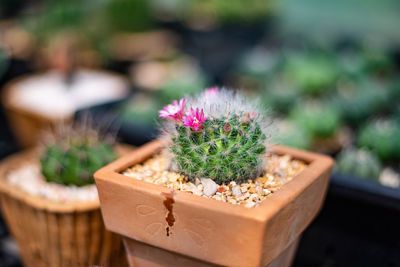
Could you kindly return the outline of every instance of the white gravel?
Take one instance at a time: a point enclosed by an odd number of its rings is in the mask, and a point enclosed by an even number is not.
[[[32,163],[30,163],[9,172],[6,178],[10,184],[17,187],[31,195],[43,197],[56,202],[70,202],[77,201],[88,202],[98,200],[98,195],[95,184],[81,187],[73,186],[67,186],[55,183],[48,183],[41,174],[39,165]]]
[[[382,172],[380,175],[379,180],[379,181],[382,185],[394,188],[400,187],[400,175],[394,171],[394,170],[389,167],[386,167]]]
[[[209,197],[213,196],[215,194],[219,187],[212,179],[208,178],[202,178],[200,179],[202,186],[203,184],[203,194]]]

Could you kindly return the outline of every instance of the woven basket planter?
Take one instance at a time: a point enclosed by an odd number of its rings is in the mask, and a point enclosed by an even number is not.
[[[57,203],[41,197],[30,195],[9,184],[4,180],[8,172],[23,164],[37,160],[38,156],[36,150],[30,150],[15,155],[3,161],[0,165],[0,188],[2,212],[9,228],[18,245],[25,266],[39,267],[44,266],[92,266],[96,265],[103,266],[126,266],[126,260],[125,255],[120,237],[106,230],[103,223],[98,200],[91,202]]]
[[[26,107],[20,104],[18,96],[18,86],[25,81],[37,76],[35,75],[25,75],[17,78],[7,83],[3,88],[1,98],[5,111],[7,117],[10,123],[10,127],[17,141],[21,147],[25,148],[34,146],[38,144],[42,137],[43,131],[54,130],[58,124],[72,121],[75,115],[75,112],[89,107],[107,103],[123,99],[121,96],[116,99],[112,98],[108,100],[104,99],[99,102],[94,102],[85,106],[76,107],[76,110],[59,114],[56,112],[39,112],[34,109]],[[106,71],[102,71],[101,73],[108,76],[125,81],[126,79],[121,75]],[[110,91],[117,89],[111,87]]]

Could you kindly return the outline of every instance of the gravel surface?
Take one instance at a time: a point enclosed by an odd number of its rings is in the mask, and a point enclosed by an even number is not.
[[[288,155],[280,156],[272,154],[267,156],[267,166],[264,175],[253,180],[249,180],[245,183],[237,184],[233,181],[228,184],[217,185],[213,180],[206,178],[197,179],[194,181],[189,181],[188,177],[183,176],[178,173],[168,170],[168,161],[166,155],[161,153],[148,160],[142,164],[136,165],[123,172],[124,175],[140,180],[151,183],[163,185],[171,189],[189,192],[193,194],[247,207],[251,208],[256,206],[262,201],[275,192],[287,182],[304,170],[307,165],[301,161],[293,159]]]
[[[98,200],[98,195],[96,185],[92,185],[80,187],[74,186],[67,186],[55,183],[48,183],[40,172],[40,168],[38,164],[30,163],[9,172],[6,178],[9,183],[34,196],[40,196],[56,202],[73,202],[77,201],[88,202]]]

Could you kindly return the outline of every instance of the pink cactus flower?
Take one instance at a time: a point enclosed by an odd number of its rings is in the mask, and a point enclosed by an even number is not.
[[[170,104],[164,107],[163,110],[159,110],[159,117],[163,118],[163,119],[167,118],[171,118],[175,120],[176,121],[181,121],[183,114],[185,106],[187,100],[184,98],[183,98],[179,100],[179,104],[177,100],[173,100],[173,104]]]
[[[255,119],[258,115],[258,113],[256,112],[251,112],[250,117],[250,119]]]
[[[215,86],[216,87],[211,87],[206,89],[204,92],[205,97],[207,97],[208,98],[217,96],[219,92],[219,87]]]
[[[203,109],[201,109],[200,113],[198,108],[197,107],[195,111],[192,107],[189,113],[189,111],[188,111],[182,120],[184,124],[186,127],[190,127],[192,130],[197,131],[202,128],[204,121],[208,119],[208,117],[204,117],[204,113]]]

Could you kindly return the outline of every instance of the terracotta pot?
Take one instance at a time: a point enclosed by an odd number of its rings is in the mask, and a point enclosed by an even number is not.
[[[31,147],[37,144],[41,137],[44,130],[53,130],[58,123],[71,121],[73,116],[61,117],[55,117],[50,114],[47,116],[40,114],[13,104],[11,100],[13,96],[13,88],[17,83],[26,77],[20,77],[8,83],[5,87],[2,96],[2,100],[11,129],[20,147],[24,148]]]
[[[333,160],[326,156],[279,146],[272,147],[273,153],[288,154],[309,164],[304,171],[255,208],[247,208],[179,191],[173,193],[170,188],[141,181],[122,175],[120,172],[151,157],[163,148],[162,142],[158,140],[148,144],[101,169],[94,175],[98,189],[103,217],[107,229],[123,236],[127,251],[130,266],[186,266],[190,263],[199,266],[210,264],[228,266],[280,266],[289,266],[294,254],[296,244],[301,234],[320,210],[327,190]],[[176,220],[171,227],[167,218],[170,211]]]
[[[100,102],[95,102],[91,105],[88,104],[81,107],[75,107],[79,110],[72,110],[69,112],[64,112],[60,114],[48,112],[49,113],[39,112],[18,104],[18,96],[17,89],[19,83],[23,82],[27,79],[34,78],[41,78],[40,75],[34,74],[19,77],[6,84],[2,93],[2,102],[8,119],[10,123],[10,127],[20,146],[24,148],[35,146],[42,138],[43,131],[51,131],[55,129],[58,124],[72,121],[76,111],[90,107],[123,99],[122,96],[115,99],[113,98],[106,101],[104,99]],[[122,75],[107,71],[100,71],[104,74],[118,78],[122,81],[127,81]],[[101,72],[93,69],[94,72],[99,73]],[[110,88],[116,90],[121,88]],[[126,93],[128,93],[128,89],[126,89]]]
[[[36,150],[30,150],[11,156],[0,163],[0,198],[3,215],[10,230],[17,244],[25,266],[39,267],[44,266],[91,266],[95,265],[106,266],[127,266],[126,258],[120,237],[106,230],[102,219],[98,200],[91,202],[81,202],[59,203],[37,196],[31,195],[10,184],[4,180],[8,172],[28,162],[37,162],[38,155]]]

